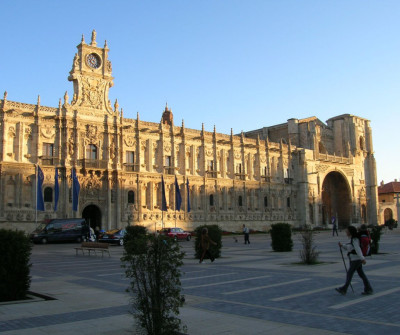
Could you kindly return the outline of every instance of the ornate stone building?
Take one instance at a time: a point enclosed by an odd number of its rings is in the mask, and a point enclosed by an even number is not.
[[[108,98],[109,88],[113,86],[112,67],[109,59],[107,43],[102,47],[97,46],[95,31],[88,45],[82,36],[68,79],[73,82],[73,93],[71,101],[67,93],[56,108],[40,105],[40,97],[35,105],[7,100],[7,92],[0,102],[0,227],[11,227],[32,231],[35,223],[47,218],[84,217],[94,226],[106,229],[141,223],[150,229],[176,225],[191,230],[201,224],[217,224],[227,231],[238,231],[243,223],[254,229],[265,230],[274,222],[287,222],[296,226],[307,224],[319,226],[328,224],[332,215],[338,216],[339,225],[365,222],[378,224],[376,171],[369,120],[351,115],[342,115],[329,119],[326,124],[314,117],[300,120],[290,119],[287,123],[235,135],[204,131],[185,128],[184,123],[175,126],[171,110],[166,106],[160,123],[125,118],[116,100],[113,107]],[[43,185],[45,211],[35,211],[36,165],[41,167],[45,177]],[[72,211],[71,170],[76,167],[81,188],[77,213]],[[57,167],[59,175],[59,207],[54,212],[54,175]],[[183,198],[181,211],[175,211],[175,175]],[[162,213],[161,179],[164,175],[168,211]],[[188,211],[188,196],[192,210]]]

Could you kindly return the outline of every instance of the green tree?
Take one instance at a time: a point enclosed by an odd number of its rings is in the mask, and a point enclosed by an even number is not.
[[[29,264],[32,247],[28,237],[22,232],[3,229],[0,229],[0,301],[7,301],[24,299],[29,289],[31,280],[30,273],[31,264]]]
[[[179,309],[183,304],[185,298],[181,295],[180,268],[183,263],[184,253],[180,251],[179,243],[173,241],[162,236],[148,235],[141,234],[135,238],[140,248],[133,248],[129,247],[129,243],[124,244],[124,254],[122,260],[126,275],[131,281],[129,291],[133,294],[132,301],[133,313],[142,328],[150,335],[155,335],[178,334],[182,326],[181,320],[177,316],[179,313]]]

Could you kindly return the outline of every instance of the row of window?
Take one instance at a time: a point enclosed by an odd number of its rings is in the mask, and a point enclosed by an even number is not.
[[[90,160],[98,160],[98,152],[97,145],[89,144],[86,146],[85,159]],[[128,171],[135,171],[134,165],[135,165],[135,151],[126,151],[126,160],[125,164]],[[50,143],[43,143],[43,153],[44,159],[51,159],[54,155],[54,144]],[[216,170],[216,165],[214,160],[207,160],[207,176],[215,178],[217,177]],[[170,174],[174,174],[173,163],[171,156],[165,156],[165,173]],[[235,173],[240,176],[244,174],[245,172],[243,168],[242,163],[237,163],[235,166]],[[269,176],[268,170],[266,166],[262,168],[261,176],[265,177]],[[284,178],[289,180],[289,169],[284,170]]]
[[[44,190],[44,202],[52,202],[53,200],[53,189],[50,187],[46,187]],[[135,192],[131,190],[129,190],[127,196],[127,200],[128,204],[134,204],[135,202]],[[210,196],[209,194],[209,203],[210,207],[215,205],[215,201],[214,196],[212,193]],[[238,206],[243,206],[243,196],[239,195],[241,196],[238,196]],[[264,207],[268,207],[268,198],[266,195],[264,198]],[[291,204],[290,197],[288,197],[287,200],[287,207],[290,208]]]

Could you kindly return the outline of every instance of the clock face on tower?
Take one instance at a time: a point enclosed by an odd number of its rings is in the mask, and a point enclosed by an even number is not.
[[[99,56],[95,53],[90,53],[92,54],[87,55],[86,61],[88,66],[93,68],[95,69],[99,68],[101,64],[101,60]]]

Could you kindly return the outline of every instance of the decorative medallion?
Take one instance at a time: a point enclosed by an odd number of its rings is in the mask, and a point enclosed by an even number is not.
[[[52,139],[55,135],[55,130],[53,126],[49,125],[45,125],[41,127],[41,132],[42,136],[48,139]]]
[[[135,140],[133,136],[127,136],[129,137],[125,137],[124,141],[125,143],[128,147],[132,147],[135,146],[136,142],[135,144]]]
[[[89,125],[87,125],[86,137],[87,137],[91,140],[95,140],[97,136],[97,126]]]

